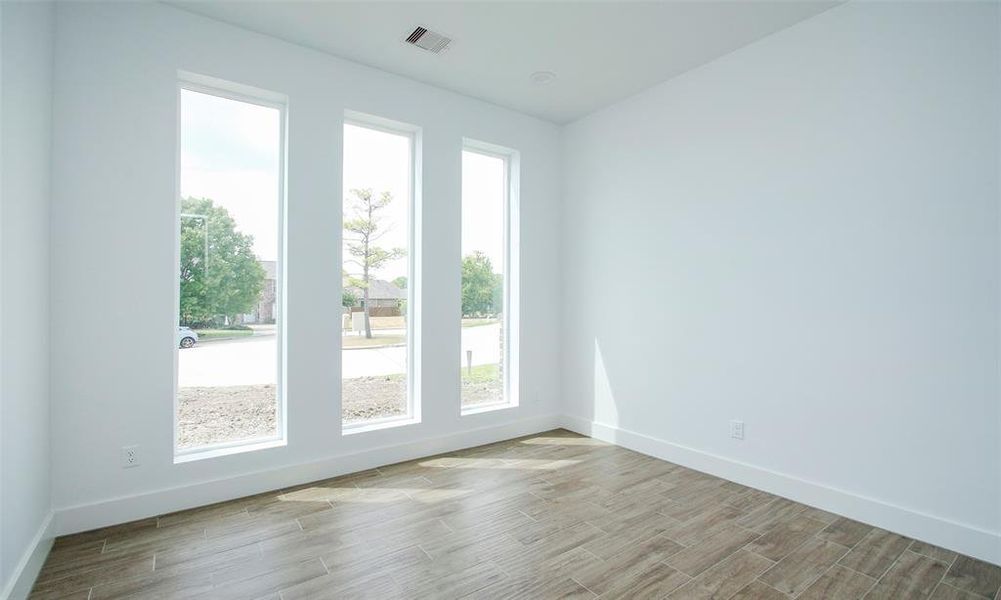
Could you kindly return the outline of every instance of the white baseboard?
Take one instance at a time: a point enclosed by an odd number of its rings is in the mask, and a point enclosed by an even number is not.
[[[561,426],[578,433],[746,485],[990,562],[1001,565],[1001,534],[919,512],[882,501],[708,453],[641,434],[575,417],[554,415],[534,418],[376,448],[317,461],[93,503],[58,509],[40,531],[32,547],[23,558],[0,600],[19,599],[26,596],[48,552],[53,537],[121,523],[227,500],[403,461],[541,432]]]
[[[664,460],[784,497],[805,504],[996,564],[1001,565],[1001,534],[919,512],[882,501],[708,453],[616,427],[593,422],[578,417],[564,416],[563,426],[569,430]]]
[[[40,526],[32,541],[17,564],[10,578],[0,593],[0,600],[24,600],[28,597],[52,546],[55,537],[52,532],[53,518],[54,513],[50,512]]]
[[[461,431],[456,433],[374,448],[303,464],[275,468],[247,474],[102,501],[96,503],[60,508],[55,511],[55,535],[66,535],[243,497],[273,490],[445,452],[449,452],[549,430],[561,426],[562,416],[552,415],[525,419],[505,424]]]

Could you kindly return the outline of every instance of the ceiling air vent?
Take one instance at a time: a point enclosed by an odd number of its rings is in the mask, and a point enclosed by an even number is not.
[[[430,30],[422,26],[417,26],[404,41],[409,44],[413,45],[435,54],[439,54],[445,51],[449,46],[452,41],[452,39],[439,33]]]

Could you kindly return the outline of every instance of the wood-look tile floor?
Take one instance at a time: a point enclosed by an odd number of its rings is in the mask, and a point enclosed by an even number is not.
[[[179,598],[299,600],[309,598],[593,598],[840,599],[869,598],[1000,599],[1001,568],[721,479],[564,431],[549,432],[58,539],[30,597],[37,599]]]

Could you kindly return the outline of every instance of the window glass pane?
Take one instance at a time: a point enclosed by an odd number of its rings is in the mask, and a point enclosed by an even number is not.
[[[461,357],[461,402],[464,407],[505,402],[505,321],[505,205],[507,201],[507,161],[503,158],[467,150],[462,153],[462,292]]]
[[[277,109],[189,90],[181,90],[181,192],[178,228],[180,239],[177,387],[177,449],[182,450],[205,446],[279,437],[280,426],[279,351],[277,331],[280,318],[279,277],[280,252],[282,112]]]
[[[410,342],[408,316],[408,292],[411,280],[412,137],[347,123],[344,129],[344,174],[342,340],[342,420],[348,426],[413,415],[409,390]]]

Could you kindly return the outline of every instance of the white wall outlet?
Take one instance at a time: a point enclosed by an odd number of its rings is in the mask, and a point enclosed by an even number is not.
[[[732,438],[741,440],[744,439],[744,422],[739,420],[730,420],[730,435]]]
[[[121,462],[122,468],[129,468],[139,466],[139,446],[127,446],[121,448]]]

